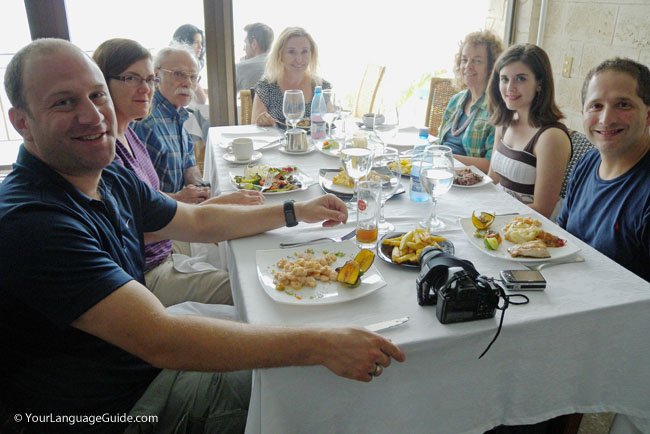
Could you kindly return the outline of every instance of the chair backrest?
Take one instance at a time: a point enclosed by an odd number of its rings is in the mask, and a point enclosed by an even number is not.
[[[444,112],[450,99],[457,91],[453,84],[452,79],[447,78],[431,77],[430,87],[425,120],[425,126],[428,127],[430,135],[438,136],[440,126],[442,122]]]
[[[240,125],[248,125],[252,123],[252,119],[251,118],[252,114],[252,110],[253,98],[252,90],[248,89],[244,89],[239,91],[240,99]]]
[[[375,101],[385,70],[385,66],[373,65],[367,65],[356,97],[354,110],[352,115],[355,117],[362,117],[364,114],[372,112]]]
[[[573,172],[579,160],[583,157],[585,153],[594,148],[594,145],[588,140],[584,134],[574,130],[570,130],[570,136],[572,147],[572,156],[567,167],[560,195],[563,199],[566,194],[567,187]]]

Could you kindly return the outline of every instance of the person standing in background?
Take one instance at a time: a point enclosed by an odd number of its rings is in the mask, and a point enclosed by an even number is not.
[[[237,91],[253,88],[263,75],[267,59],[267,54],[270,49],[273,42],[274,36],[273,30],[267,25],[262,23],[253,23],[245,26],[244,28],[246,35],[244,42],[245,57],[236,65],[236,87]]]
[[[204,32],[197,27],[191,24],[184,24],[175,31],[173,35],[172,43],[179,43],[191,46],[193,48],[199,67],[199,72],[202,71],[205,66],[205,53],[206,55]],[[207,104],[207,94],[201,85],[197,85],[194,91],[195,93],[195,102],[199,104]]]

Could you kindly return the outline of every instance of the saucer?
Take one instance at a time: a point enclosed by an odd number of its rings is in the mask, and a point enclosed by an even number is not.
[[[295,155],[299,155],[308,154],[314,151],[315,147],[312,143],[306,151],[289,151],[287,150],[285,145],[282,145],[277,149],[281,152],[285,154]]]
[[[258,151],[254,151],[252,155],[251,159],[245,160],[237,160],[234,155],[235,154],[229,153],[225,153],[223,154],[223,158],[227,161],[231,163],[238,164],[246,164],[260,160],[262,157],[262,153]]]

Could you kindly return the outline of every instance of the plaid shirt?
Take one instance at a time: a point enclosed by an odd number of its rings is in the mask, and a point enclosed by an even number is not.
[[[468,157],[483,157],[490,160],[494,141],[494,135],[495,129],[489,122],[490,114],[487,109],[487,99],[484,93],[472,107],[473,110],[476,106],[477,112],[475,117],[462,134],[462,144]],[[449,133],[452,128],[453,119],[458,110],[464,110],[466,99],[470,97],[470,93],[467,89],[458,93],[451,98],[447,106],[443,115],[443,120],[440,129],[440,142],[444,141],[445,135]]]
[[[141,141],[145,143],[155,169],[160,180],[160,190],[169,193],[175,193],[181,190],[185,184],[184,177],[185,170],[196,165],[192,140],[189,134],[183,127],[184,122],[189,118],[189,112],[184,108],[177,109],[156,90],[153,98],[151,114],[146,118],[131,125]]]

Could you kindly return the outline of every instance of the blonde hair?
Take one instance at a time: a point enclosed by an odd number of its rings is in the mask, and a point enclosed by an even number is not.
[[[272,48],[268,56],[264,74],[264,77],[271,83],[278,82],[284,73],[284,65],[282,61],[282,53],[290,38],[301,37],[305,37],[309,41],[311,53],[310,61],[305,73],[311,80],[317,84],[321,84],[321,79],[317,76],[318,60],[318,49],[314,40],[306,30],[300,27],[288,27],[282,31]]]

